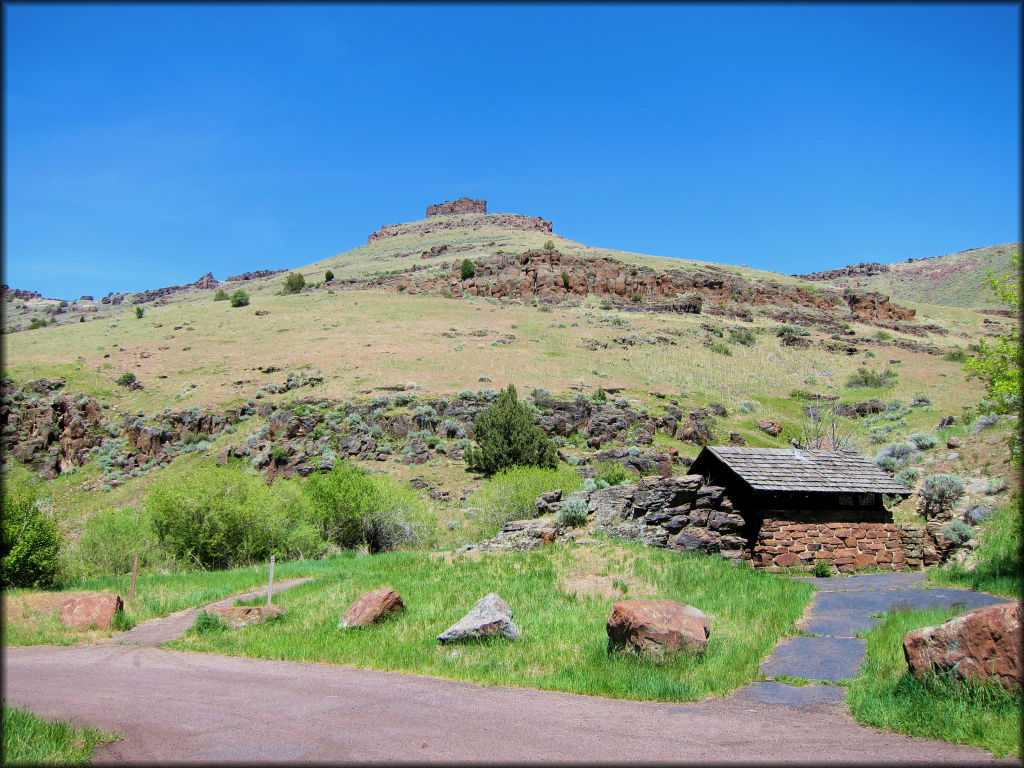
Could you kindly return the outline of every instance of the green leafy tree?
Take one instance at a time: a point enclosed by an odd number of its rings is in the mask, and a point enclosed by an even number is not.
[[[330,282],[334,280],[335,278],[333,271],[329,270],[328,269],[325,273],[325,282]]]
[[[295,272],[291,272],[285,277],[284,286],[284,291],[287,293],[292,294],[300,292],[306,285],[304,278],[301,273]]]
[[[136,319],[142,319],[145,312],[144,308],[140,306],[135,306],[135,315]]]
[[[229,295],[226,290],[222,289],[217,289],[214,295],[214,301],[223,301],[229,299]]]
[[[230,305],[233,307],[241,307],[249,305],[249,296],[243,289],[239,289],[230,295]]]
[[[998,336],[991,340],[981,339],[976,356],[966,361],[962,367],[968,378],[977,378],[985,385],[986,399],[981,408],[984,412],[1008,415],[1015,419],[1019,413],[1022,381],[1021,365],[1024,360],[1018,325],[1014,325],[1006,335]],[[998,276],[990,269],[984,285],[993,291],[998,302],[1004,305],[1016,316],[1019,312],[1020,306],[1021,278],[1019,274]],[[1021,441],[1017,429],[1012,429],[1009,438],[1011,457],[1015,463],[1021,464]],[[1019,253],[1011,256],[1011,266],[1018,269],[1020,257]]]
[[[466,258],[462,261],[460,268],[461,279],[464,280],[471,279],[475,274],[475,265],[470,259]]]
[[[489,475],[511,466],[535,466],[543,468],[555,468],[558,462],[555,445],[534,422],[531,410],[525,405],[518,402],[516,389],[511,383],[489,407],[478,415],[474,423],[474,434],[477,446],[468,448],[465,453],[468,469]]]
[[[39,504],[31,490],[7,487],[3,495],[2,508],[2,528],[0,534],[0,584],[4,589],[12,587],[46,588],[58,585],[60,571],[60,553],[63,543],[63,537],[59,525]]]

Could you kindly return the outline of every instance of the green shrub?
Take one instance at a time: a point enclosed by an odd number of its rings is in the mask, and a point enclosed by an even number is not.
[[[338,462],[329,473],[320,473],[309,476],[303,489],[311,508],[311,520],[324,539],[340,547],[347,548],[365,545],[371,553],[393,549],[403,543],[414,541],[424,535],[428,516],[419,498],[411,489],[403,488],[386,475],[371,476],[350,462]]]
[[[41,328],[46,327],[46,322],[39,318],[33,318],[28,326],[28,330],[33,330]]]
[[[831,574],[831,565],[825,560],[817,560],[814,564],[812,571],[813,576],[821,578],[829,577]]]
[[[229,299],[229,296],[226,290],[222,289],[217,289],[214,295],[214,301],[224,301]]]
[[[299,293],[306,285],[305,280],[302,274],[298,272],[289,272],[284,279],[284,292],[290,294]]]
[[[739,327],[729,329],[730,337],[731,342],[740,344],[746,346],[752,346],[756,344],[757,340],[757,335],[752,329]]]
[[[968,358],[967,352],[963,349],[957,347],[946,352],[943,356],[944,360],[953,362],[962,363],[966,362]]]
[[[144,308],[140,306],[136,306],[134,309],[136,319],[143,319],[145,312]]]
[[[334,272],[328,269],[325,273],[325,282],[332,282],[335,278]]]
[[[741,413],[747,414],[755,412],[757,410],[758,404],[756,401],[744,400],[739,405],[737,410]]]
[[[937,444],[937,439],[935,435],[931,433],[918,431],[909,435],[908,441],[914,444],[919,450],[926,450],[932,448]]]
[[[564,527],[579,527],[585,524],[587,519],[588,502],[581,497],[573,496],[564,502],[555,516],[555,521],[556,525]]]
[[[135,383],[137,379],[135,374],[131,372],[124,372],[116,381],[117,384],[125,387],[131,387]]]
[[[567,271],[563,270],[561,274],[562,281],[563,283],[563,287],[567,290],[569,290],[571,286],[570,278]]]
[[[599,483],[603,481],[610,486],[615,486],[633,479],[633,474],[620,463],[612,460],[598,463],[595,467],[596,472],[595,481]]]
[[[552,240],[548,239],[550,240],[545,241],[544,246],[543,246],[545,250],[554,250],[555,246]]]
[[[885,341],[893,339],[893,335],[884,330],[879,330],[874,336],[879,340]]]
[[[926,477],[922,483],[919,493],[926,503],[926,512],[933,514],[950,510],[953,506],[965,493],[963,481],[955,474],[934,474]]]
[[[75,574],[84,577],[122,575],[131,572],[135,553],[139,554],[139,569],[145,569],[166,566],[168,559],[167,555],[158,545],[156,532],[150,517],[146,512],[129,508],[102,511],[90,518],[83,524],[82,533],[72,551]]]
[[[913,467],[906,467],[895,473],[894,479],[901,484],[908,488],[913,488],[920,477],[921,473],[920,469]]]
[[[11,587],[52,588],[60,582],[60,553],[64,543],[63,533],[44,503],[37,499],[33,491],[23,487],[13,487],[9,484],[4,490],[2,502],[2,528],[0,536],[0,587],[5,589]]]
[[[226,626],[216,614],[211,614],[204,609],[197,615],[194,623],[191,629],[196,634],[201,635],[224,632],[227,628]]]
[[[957,545],[962,545],[972,538],[972,530],[970,526],[962,520],[958,519],[953,519],[943,530],[943,534],[946,539]]]
[[[481,412],[474,421],[474,435],[478,447],[472,447],[464,453],[468,469],[490,475],[503,469],[515,466],[534,466],[553,469],[557,463],[556,448],[540,428],[535,426],[530,409],[519,403],[514,385],[510,384],[487,409]]]
[[[308,502],[292,482],[278,481],[271,489],[261,478],[251,477],[233,469],[202,465],[182,477],[160,477],[152,487],[145,501],[145,512],[151,516],[159,544],[182,565],[197,564],[204,568],[225,568],[265,561],[273,553],[284,559],[301,555],[294,545],[298,541],[307,547],[311,545],[308,528],[302,528],[311,516]],[[303,557],[316,557],[320,551],[301,551]]]
[[[880,372],[872,371],[863,367],[859,367],[857,373],[851,375],[847,378],[846,385],[847,388],[891,388],[897,383],[898,374],[889,367]]]
[[[472,260],[468,258],[464,258],[460,266],[460,274],[462,280],[467,280],[473,278],[475,275],[475,266]]]
[[[727,356],[732,356],[732,351],[728,344],[723,341],[716,341],[708,345],[711,351]]]
[[[534,504],[538,496],[546,491],[561,489],[565,494],[578,490],[581,485],[581,478],[572,468],[564,466],[554,469],[516,466],[498,472],[488,479],[481,490],[471,497],[476,509],[468,514],[479,520],[483,537],[493,535],[506,521],[534,517],[536,513]]]
[[[246,306],[249,304],[249,296],[243,289],[238,289],[231,294],[230,299],[230,305],[234,308]]]

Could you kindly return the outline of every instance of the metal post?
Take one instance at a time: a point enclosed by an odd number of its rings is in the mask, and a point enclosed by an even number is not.
[[[270,568],[268,589],[267,596],[267,606],[271,606],[271,600],[273,580],[274,566],[275,559],[273,555],[271,555],[270,560]]]
[[[135,595],[135,590],[137,573],[138,561],[138,553],[135,553],[133,561],[133,565],[131,582],[130,589],[129,600],[133,599]]]

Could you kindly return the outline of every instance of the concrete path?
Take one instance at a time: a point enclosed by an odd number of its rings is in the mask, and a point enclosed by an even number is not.
[[[1008,599],[967,590],[948,588],[920,589],[927,576],[923,573],[887,573],[858,575],[842,578],[801,578],[797,580],[812,583],[818,590],[807,613],[797,626],[816,636],[797,636],[783,639],[761,667],[761,673],[770,678],[785,676],[826,683],[799,687],[775,681],[755,683],[735,691],[731,696],[744,700],[800,707],[817,707],[824,703],[840,705],[845,698],[845,687],[826,684],[856,677],[864,655],[865,642],[854,635],[867,631],[880,620],[871,616],[896,608],[926,608],[962,605],[964,610],[1004,602]]]
[[[727,698],[687,704],[636,702],[505,687],[488,687],[431,678],[334,666],[172,651],[144,645],[111,642],[92,646],[8,648],[4,656],[4,699],[8,704],[26,707],[44,717],[86,723],[124,735],[123,741],[97,747],[93,762],[315,762],[376,761],[649,763],[653,762],[796,763],[990,764],[994,761],[982,750],[859,727],[838,703],[823,695],[842,690],[825,686],[792,687],[770,682],[758,685],[789,689],[790,701],[753,694],[751,685]],[[830,583],[848,588],[858,583],[847,579]]]

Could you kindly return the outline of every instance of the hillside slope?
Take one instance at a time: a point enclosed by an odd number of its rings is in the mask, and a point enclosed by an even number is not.
[[[797,278],[820,282],[835,288],[879,292],[889,296],[894,301],[905,301],[957,307],[985,307],[989,295],[981,286],[990,268],[998,275],[1011,273],[1010,256],[1020,251],[1020,242],[977,248],[927,259],[913,259],[892,264],[863,263],[838,269],[796,276]]]

